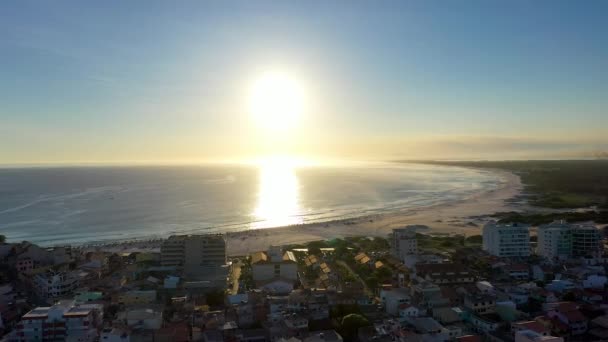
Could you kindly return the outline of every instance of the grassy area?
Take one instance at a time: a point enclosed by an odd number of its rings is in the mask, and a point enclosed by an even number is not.
[[[570,222],[593,221],[597,223],[608,223],[608,211],[598,211],[596,212],[571,212],[559,213],[537,214],[525,214],[514,212],[500,212],[493,215],[502,222],[517,222],[530,224],[535,226],[537,225],[549,223],[553,221],[563,219]]]
[[[530,196],[529,200],[531,204],[542,207],[561,209],[566,208],[580,208],[592,206],[608,209],[608,160],[563,160],[561,161],[421,161],[421,163],[440,165],[501,169],[513,172],[519,175],[525,187],[525,192]]]

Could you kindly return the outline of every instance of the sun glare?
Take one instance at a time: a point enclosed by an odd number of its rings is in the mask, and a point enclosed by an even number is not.
[[[304,93],[300,84],[293,78],[286,74],[277,72],[270,72],[264,74],[254,82],[250,90],[249,109],[256,125],[268,130],[276,132],[285,131],[295,126],[304,109]]]
[[[259,188],[256,208],[253,213],[256,220],[251,226],[251,228],[261,228],[282,226],[302,223],[299,201],[299,184],[295,168],[295,164],[288,158],[275,157],[273,158],[268,158],[261,162],[259,166]]]

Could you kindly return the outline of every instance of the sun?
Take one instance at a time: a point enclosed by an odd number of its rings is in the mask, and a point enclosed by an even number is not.
[[[276,132],[287,131],[296,125],[304,110],[304,93],[300,84],[296,79],[285,73],[277,72],[267,72],[259,77],[252,85],[250,90],[249,109],[255,124],[267,130]]]

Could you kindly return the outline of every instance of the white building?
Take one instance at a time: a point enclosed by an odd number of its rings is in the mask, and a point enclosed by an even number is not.
[[[560,220],[561,221],[556,221],[549,224],[539,226],[537,233],[538,237],[537,254],[550,260],[559,259],[568,259],[572,254],[572,226],[564,221]]]
[[[551,336],[544,335],[532,330],[522,330],[516,332],[514,342],[564,342],[563,337],[559,337]]]
[[[281,246],[271,246],[267,252],[258,252],[251,255],[252,273],[254,281],[259,282],[266,283],[271,280],[276,280],[280,279],[286,281],[294,282],[298,279],[297,272],[297,262],[293,253],[290,251],[283,252]]]
[[[34,275],[32,280],[34,289],[37,295],[43,298],[52,298],[63,297],[71,294],[79,285],[79,277],[76,271],[58,272],[49,270],[45,272]]]
[[[516,223],[510,224],[503,224],[495,222],[488,222],[483,229],[483,249],[493,255],[501,257],[526,257],[530,255],[530,244],[529,225]]]
[[[74,301],[61,301],[50,307],[39,307],[30,311],[22,317],[21,321],[17,326],[17,335],[21,341],[48,340],[85,341],[94,341],[98,340],[98,329],[101,325],[103,320],[103,304],[90,304],[76,305]]]
[[[391,254],[400,260],[403,261],[409,256],[418,254],[416,235],[416,230],[417,226],[407,226],[404,228],[393,229],[392,234],[390,239],[391,245]]]
[[[591,256],[596,257],[602,254],[603,251],[601,234],[595,225],[585,224],[570,224],[565,221],[561,220],[545,225],[539,226],[538,233],[538,241],[537,254],[543,256],[549,260],[564,259],[574,257]]]
[[[399,306],[403,304],[411,304],[411,296],[408,290],[401,288],[395,288],[397,289],[380,290],[380,296],[386,312],[391,315],[396,316],[399,314]]]
[[[132,328],[136,328],[150,330],[157,330],[161,328],[163,321],[163,316],[162,311],[151,308],[146,309],[144,308],[138,308],[125,311],[118,314],[118,319],[125,321],[128,326]]]

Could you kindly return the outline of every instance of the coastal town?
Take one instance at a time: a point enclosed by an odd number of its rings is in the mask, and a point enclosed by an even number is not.
[[[491,221],[484,225],[479,234],[438,234],[427,226],[410,225],[394,229],[385,237],[354,236],[287,245],[270,245],[266,249],[242,255],[229,255],[227,238],[224,234],[176,235],[157,241],[154,248],[117,251],[105,247],[59,246],[47,248],[26,242],[3,242],[0,246],[0,327],[3,341],[291,341],[460,341],[548,342],[608,340],[608,299],[606,269],[608,258],[604,253],[604,230],[590,223],[572,223],[558,221],[533,227],[527,224]]]

